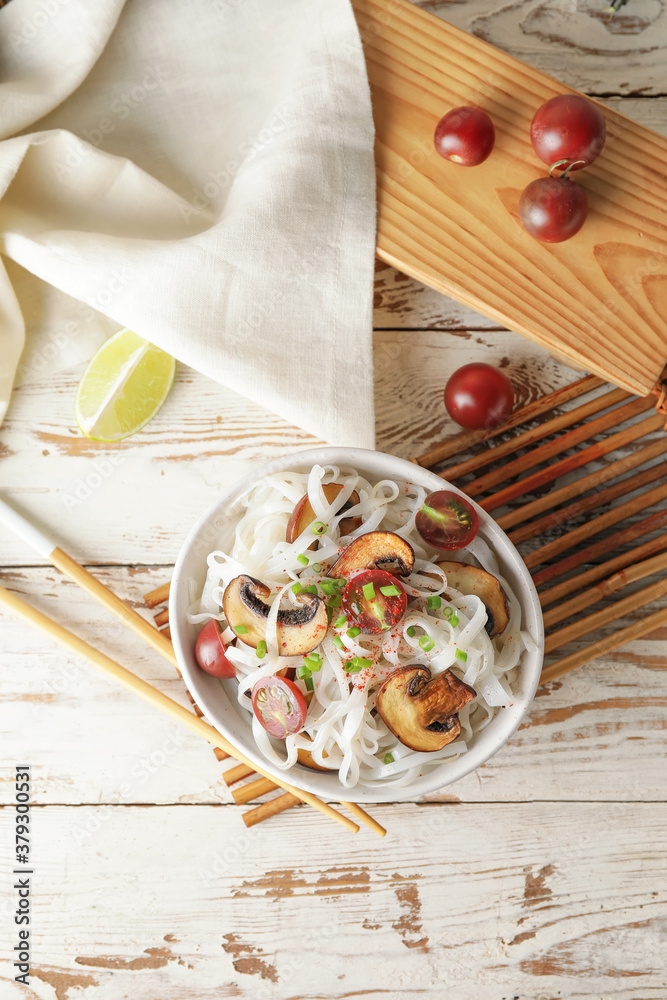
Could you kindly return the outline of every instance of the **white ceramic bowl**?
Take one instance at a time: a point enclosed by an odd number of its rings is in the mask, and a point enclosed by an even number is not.
[[[431,492],[443,488],[457,489],[434,474],[405,460],[370,450],[325,447],[285,456],[255,470],[224,493],[200,518],[185,541],[175,567],[170,595],[170,626],[175,651],[185,682],[209,722],[254,761],[293,784],[323,798],[372,803],[411,799],[447,785],[469,773],[495,754],[510,738],[518,727],[532,700],[540,676],[544,642],[542,615],[536,591],[528,570],[515,547],[491,517],[477,505],[481,536],[489,542],[523,609],[523,624],[536,643],[537,651],[524,652],[515,689],[515,698],[511,707],[499,709],[489,725],[472,739],[466,752],[453,760],[446,761],[404,789],[390,786],[345,788],[334,773],[318,772],[297,764],[288,771],[278,771],[259,753],[252,737],[247,713],[240,707],[234,694],[235,680],[222,681],[201,671],[195,663],[194,650],[198,628],[188,623],[186,614],[194,584],[199,594],[206,576],[208,554],[215,548],[227,546],[236,518],[227,516],[228,508],[242,492],[266,475],[285,470],[308,472],[314,464],[352,466],[371,481],[387,478],[417,483]]]

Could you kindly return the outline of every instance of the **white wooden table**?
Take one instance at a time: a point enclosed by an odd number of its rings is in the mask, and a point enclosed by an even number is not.
[[[461,1000],[663,1000],[667,995],[667,894],[666,635],[660,633],[541,690],[525,724],[508,747],[475,773],[425,801],[372,808],[389,833],[383,841],[364,828],[354,836],[302,806],[247,832],[210,749],[26,627],[4,616],[0,625],[0,802],[0,998],[54,1000],[177,1000],[428,997]],[[7,497],[57,531],[59,542],[131,603],[167,579],[186,530],[223,485],[270,457],[318,443],[303,432],[182,367],[166,407],[142,434],[112,448],[82,439],[71,413],[80,367],[43,381],[36,370],[18,392],[0,436],[0,488]],[[528,399],[577,377],[537,347],[378,264],[375,323],[378,448],[408,457],[452,432],[441,401],[448,372],[470,359],[509,360],[509,371]],[[512,5],[480,0],[457,4],[422,0],[424,6],[615,106],[653,128],[667,129],[667,10],[656,0],[635,0],[610,22],[602,0],[520,0]],[[1,581],[186,705],[183,688],[174,671],[4,531],[0,536]],[[32,969],[29,989],[13,982],[16,892],[12,887],[14,765],[30,763],[33,777]]]

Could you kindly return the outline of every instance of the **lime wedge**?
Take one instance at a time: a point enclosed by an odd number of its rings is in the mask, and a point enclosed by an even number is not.
[[[102,345],[91,360],[78,385],[75,403],[75,415],[80,428],[89,439],[101,441],[117,441],[136,433],[152,419],[164,402],[171,388],[175,371],[175,359],[127,329],[122,329]]]

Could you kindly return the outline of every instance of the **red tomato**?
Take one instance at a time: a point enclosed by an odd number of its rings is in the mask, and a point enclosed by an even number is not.
[[[307,711],[307,705],[305,697],[296,685],[285,677],[269,676],[257,681],[252,690],[252,703],[254,712],[259,722],[271,735],[283,740],[289,735],[299,732],[303,728]]]
[[[347,618],[350,625],[357,627],[365,634],[376,634],[387,630],[400,621],[407,609],[407,595],[394,575],[382,570],[366,570],[354,576],[347,584],[343,592],[341,611]],[[383,589],[390,592],[383,595]]]
[[[460,495],[452,491],[442,490],[428,495],[416,517],[416,526],[419,533],[427,543],[438,549],[446,550],[463,548],[469,544],[476,535],[479,527],[478,515],[470,502]]]
[[[434,144],[438,153],[443,157],[461,165],[470,166],[481,164],[491,154],[495,140],[495,131],[493,123],[487,113],[473,106],[464,106],[453,109],[441,118],[436,127],[434,135]]]
[[[570,239],[580,230],[586,219],[588,208],[587,197],[582,187],[566,178],[547,177],[534,180],[523,190],[519,204],[519,217],[522,226],[527,233],[542,242],[557,243]]]
[[[577,170],[593,162],[601,152],[606,140],[606,127],[604,118],[598,107],[580,95],[564,94],[550,99],[539,108],[532,121],[530,131],[532,145],[539,158],[549,165],[562,160],[569,161],[572,170]]]
[[[202,670],[213,676],[227,678],[235,677],[236,673],[234,666],[226,657],[226,648],[221,636],[219,622],[212,618],[200,632],[196,640],[195,651],[196,662]]]
[[[445,405],[450,416],[461,426],[467,429],[488,429],[501,425],[512,411],[514,400],[512,386],[508,378],[498,369],[488,364],[479,362],[462,366],[453,373],[446,384],[444,395]]]

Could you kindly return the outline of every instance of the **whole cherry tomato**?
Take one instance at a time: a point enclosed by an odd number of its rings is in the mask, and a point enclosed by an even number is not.
[[[445,388],[444,399],[448,413],[459,425],[467,429],[493,428],[503,423],[512,411],[514,399],[512,386],[508,378],[498,369],[487,363],[469,363],[456,370],[449,379]]]
[[[495,129],[492,121],[486,112],[474,106],[461,106],[453,109],[443,116],[437,124],[434,135],[434,143],[436,150],[442,157],[460,165],[473,166],[482,163],[491,153],[495,140]]]

